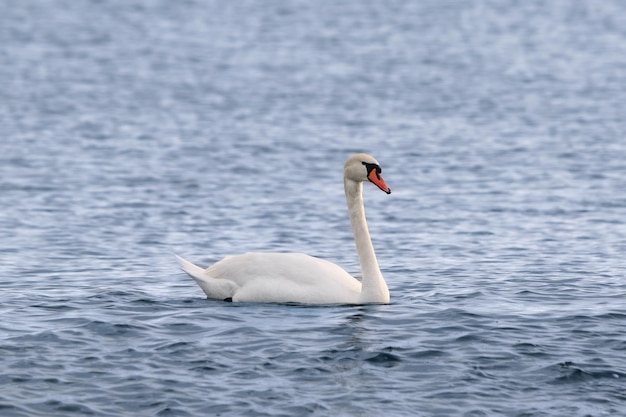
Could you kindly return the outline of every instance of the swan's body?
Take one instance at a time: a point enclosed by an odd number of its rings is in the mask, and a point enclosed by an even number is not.
[[[348,159],[344,168],[344,184],[348,208],[363,277],[361,283],[336,264],[300,253],[250,253],[227,257],[206,269],[201,268],[179,257],[177,257],[182,267],[197,283],[209,298],[234,301],[276,302],[280,303],[293,302],[309,304],[348,304],[389,303],[389,291],[379,268],[366,223],[362,195],[362,183],[369,180],[387,193],[391,192],[380,175],[381,170],[379,165],[373,157],[365,154],[357,154]]]

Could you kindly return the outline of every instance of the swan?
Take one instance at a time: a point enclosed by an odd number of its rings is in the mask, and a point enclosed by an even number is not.
[[[204,269],[176,255],[182,269],[193,278],[209,298],[237,302],[296,303],[309,304],[387,304],[390,300],[389,290],[380,270],[367,226],[362,196],[362,183],[369,181],[388,194],[392,193],[382,177],[380,164],[370,155],[361,153],[350,157],[344,165],[344,189],[362,275],[362,281],[357,280],[339,266],[331,262],[300,253],[271,253],[253,252],[227,257],[209,267]]]

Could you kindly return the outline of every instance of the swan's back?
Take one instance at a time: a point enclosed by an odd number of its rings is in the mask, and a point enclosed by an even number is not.
[[[251,252],[245,254],[227,257],[208,268],[204,272],[208,277],[232,282],[238,287],[232,296],[233,301],[282,302],[294,302],[318,304],[356,303],[361,291],[361,283],[336,264],[301,253],[267,253]]]

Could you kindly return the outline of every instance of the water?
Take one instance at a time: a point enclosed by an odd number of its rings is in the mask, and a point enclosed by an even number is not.
[[[625,211],[626,207],[626,8],[621,1],[594,2],[322,1],[78,1],[32,2],[0,0],[0,312],[0,415],[5,416],[307,416],[620,416],[626,405]],[[255,250],[304,252],[331,260],[358,275],[358,266],[345,210],[341,180],[343,160],[357,150],[374,153],[393,192],[390,197],[370,186],[365,190],[366,208],[377,255],[392,295],[391,305],[314,307],[257,304],[243,305],[210,301],[176,265],[173,252],[205,266],[228,254]]]

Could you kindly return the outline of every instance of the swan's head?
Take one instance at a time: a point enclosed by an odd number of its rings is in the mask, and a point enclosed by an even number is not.
[[[362,154],[356,154],[350,157],[345,164],[344,169],[344,178],[357,182],[363,182],[367,181],[371,182],[387,194],[391,193],[390,189],[382,178],[380,165],[371,155],[360,153]]]

